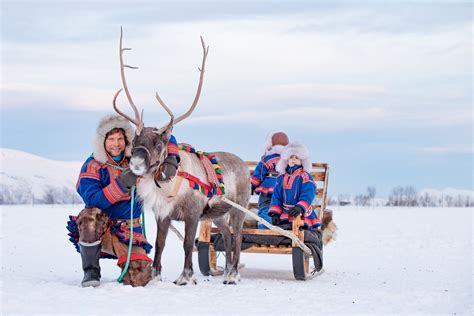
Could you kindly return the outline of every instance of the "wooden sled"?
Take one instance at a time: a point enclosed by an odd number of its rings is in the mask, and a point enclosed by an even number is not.
[[[322,258],[322,245],[316,261],[319,261],[319,266],[310,272],[310,259],[313,255],[308,255],[299,247],[293,241],[291,246],[271,246],[263,244],[256,244],[241,252],[250,253],[283,254],[292,255],[293,269],[293,273],[296,280],[308,280],[321,273],[323,265]],[[213,233],[218,235],[219,231],[216,227],[212,227],[212,220],[206,220],[201,222],[197,248],[199,265],[200,270],[203,275],[218,275],[223,273],[217,268],[216,257],[216,253],[213,242],[211,241]],[[312,205],[321,220],[326,208],[327,192],[329,173],[329,166],[325,163],[312,163],[312,175],[316,184],[316,197]],[[271,230],[253,229],[244,227],[242,235],[283,236],[279,233]],[[299,240],[304,241],[304,231],[300,229],[303,225],[303,220],[299,217],[293,221],[292,232]],[[257,163],[256,161],[246,162],[252,175]],[[247,208],[252,209],[258,209],[257,203],[249,203]]]

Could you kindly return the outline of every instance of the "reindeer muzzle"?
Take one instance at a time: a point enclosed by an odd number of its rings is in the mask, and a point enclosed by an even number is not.
[[[130,162],[130,168],[134,174],[140,176],[144,174],[149,170],[150,166],[150,160],[151,154],[149,150],[145,147],[143,146],[138,146],[133,149],[132,156]]]

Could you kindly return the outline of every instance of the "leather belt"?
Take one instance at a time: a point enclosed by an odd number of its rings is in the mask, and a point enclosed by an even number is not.
[[[142,218],[138,217],[133,219],[133,226],[134,228],[139,227],[141,227],[142,224],[141,219]],[[125,228],[129,228],[130,226],[130,219],[126,220],[125,220],[119,219],[121,220],[117,220],[120,222],[120,226]]]
[[[269,177],[275,178],[279,176],[279,173],[275,171],[276,172],[268,172],[266,176]]]

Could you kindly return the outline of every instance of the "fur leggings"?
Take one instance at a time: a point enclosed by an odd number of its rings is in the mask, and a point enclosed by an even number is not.
[[[128,253],[128,245],[120,242],[117,236],[111,233],[108,229],[110,221],[108,216],[99,209],[97,208],[85,208],[77,215],[77,223],[79,230],[79,243],[93,243],[101,240],[103,252],[116,256],[118,258]],[[132,246],[132,253],[145,254],[145,250],[141,247],[137,246]],[[124,223],[124,229],[129,229],[130,223]]]

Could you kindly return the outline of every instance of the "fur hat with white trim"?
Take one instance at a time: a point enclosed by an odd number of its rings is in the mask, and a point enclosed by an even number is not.
[[[125,149],[125,156],[130,158],[131,154],[132,143],[134,136],[134,130],[129,121],[122,117],[118,115],[111,114],[103,117],[99,123],[97,128],[93,146],[93,155],[95,160],[101,163],[107,162],[108,158],[105,148],[105,138],[108,132],[115,128],[122,128],[125,132],[125,136],[127,141],[127,145]]]
[[[281,155],[281,159],[279,161],[276,166],[276,171],[283,175],[286,171],[286,167],[288,166],[289,158],[293,155],[297,156],[302,162],[303,169],[307,172],[311,172],[312,168],[312,165],[309,154],[309,151],[305,145],[298,143],[291,143],[286,146]]]
[[[265,155],[268,155],[276,153],[277,154],[281,154],[285,147],[289,142],[288,137],[284,132],[280,132],[276,131],[277,132],[272,132],[267,135],[266,141],[264,145],[264,151]]]

